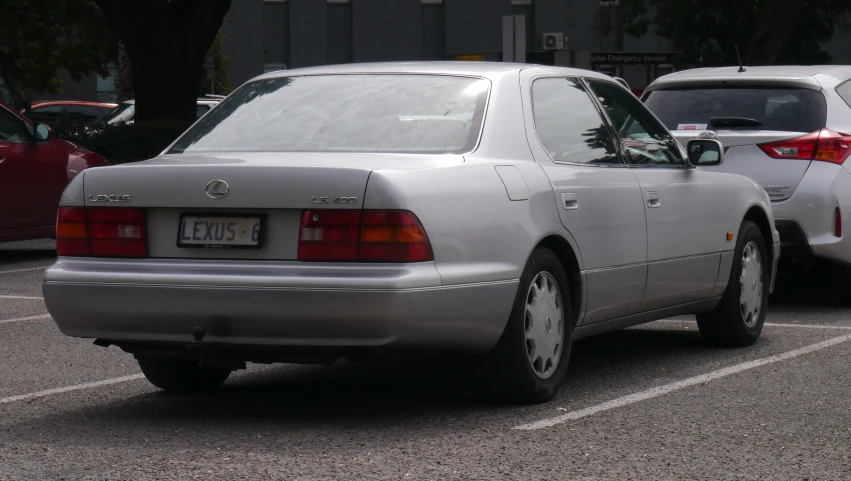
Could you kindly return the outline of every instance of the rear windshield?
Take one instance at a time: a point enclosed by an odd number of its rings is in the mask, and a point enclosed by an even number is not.
[[[717,88],[668,89],[652,91],[645,100],[646,106],[671,130],[701,130],[709,128],[710,118],[715,117],[742,118],[755,120],[763,125],[722,127],[726,130],[766,130],[810,133],[823,128],[826,122],[826,101],[822,93],[815,90],[800,88],[740,87]]]
[[[121,103],[97,122],[100,124],[116,124],[121,122],[125,122],[131,119],[135,111],[135,104]]]
[[[319,151],[397,153],[464,153],[472,150],[478,139],[489,88],[488,80],[476,78],[429,75],[381,75],[328,75],[263,79],[246,84],[230,96],[186,132],[175,144],[170,153],[246,151]]]

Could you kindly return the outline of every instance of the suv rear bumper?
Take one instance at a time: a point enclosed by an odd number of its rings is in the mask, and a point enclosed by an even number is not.
[[[43,289],[46,306],[61,332],[70,336],[101,339],[117,343],[193,343],[193,329],[199,325],[205,332],[203,343],[238,346],[313,347],[383,347],[407,349],[441,349],[463,352],[483,352],[495,346],[509,317],[519,281],[515,280],[452,286],[439,286],[439,279],[432,263],[403,266],[360,265],[347,267],[279,262],[256,262],[160,260],[118,260],[62,258],[46,271]]]
[[[781,237],[783,257],[813,257],[840,264],[851,265],[851,173],[843,166],[822,162],[812,162],[793,195],[788,199],[772,204],[776,227]],[[837,207],[841,210],[843,233],[838,238],[835,234],[835,211]]]

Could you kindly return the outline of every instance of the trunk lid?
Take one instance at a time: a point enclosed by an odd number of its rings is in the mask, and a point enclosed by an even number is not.
[[[717,139],[723,144],[725,151],[725,160],[721,166],[711,168],[718,171],[739,174],[749,177],[761,185],[767,192],[772,201],[779,201],[787,199],[793,194],[812,161],[797,159],[776,159],[770,157],[757,146],[760,144],[777,142],[804,136],[809,132],[766,131],[752,130],[743,131],[731,130],[710,131],[706,130],[678,130],[671,132],[684,147],[689,140],[696,139],[702,132],[714,132]]]
[[[289,260],[296,259],[301,216],[304,210],[339,209],[361,209],[370,173],[378,169],[402,170],[419,169],[463,163],[463,157],[450,155],[362,154],[328,152],[324,153],[240,153],[197,155],[165,155],[153,160],[103,169],[92,169],[86,172],[84,188],[86,207],[132,207],[145,209],[149,257]],[[262,241],[259,246],[250,248],[182,246],[180,237],[187,219],[211,218],[216,216],[262,218]],[[208,195],[210,182],[226,182],[213,192],[214,198]]]

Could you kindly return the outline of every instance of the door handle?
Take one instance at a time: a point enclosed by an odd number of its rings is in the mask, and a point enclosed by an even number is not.
[[[563,208],[566,210],[579,210],[579,203],[577,198],[577,194],[573,193],[563,193],[562,196]]]
[[[5,161],[5,156],[0,156],[0,163],[1,163]]]
[[[661,206],[660,196],[658,192],[648,192],[645,194],[647,206],[649,208],[657,208]]]

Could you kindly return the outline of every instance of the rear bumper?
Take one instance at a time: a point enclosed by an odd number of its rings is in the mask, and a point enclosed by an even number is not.
[[[508,319],[517,288],[518,280],[441,287],[434,265],[390,266],[365,265],[346,267],[289,263],[166,260],[120,261],[63,258],[46,271],[43,289],[46,306],[59,328],[66,335],[129,343],[191,343],[196,325],[205,329],[204,343],[240,346],[315,347],[384,347],[406,349],[439,349],[479,353],[495,346]]]
[[[772,204],[776,225],[781,237],[783,257],[813,257],[841,264],[851,265],[851,175],[845,167],[823,162],[812,162],[793,195],[788,199]],[[840,209],[843,231],[840,237],[835,236],[835,211],[836,207]]]

